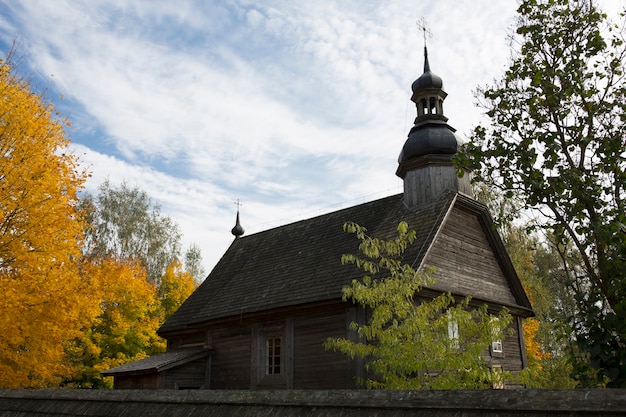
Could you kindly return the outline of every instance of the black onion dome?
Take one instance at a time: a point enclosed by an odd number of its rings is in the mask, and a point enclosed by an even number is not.
[[[431,72],[428,60],[427,50],[425,46],[424,51],[425,58],[424,65],[424,73],[417,79],[413,82],[412,86],[412,90],[414,94],[420,90],[435,89],[443,89],[443,83],[442,78],[435,74]]]
[[[458,150],[461,142],[455,133],[456,130],[443,121],[437,120],[428,120],[414,126],[411,130],[398,158],[398,162],[401,164],[406,161],[428,155],[454,155]]]
[[[421,90],[432,89],[443,89],[443,83],[442,78],[435,74],[429,71],[423,74],[417,79],[413,82],[412,86],[412,90],[414,93]]]
[[[236,220],[236,225],[231,229],[231,233],[237,238],[243,235],[245,232],[243,228],[240,223],[239,215],[239,211],[237,211]]]

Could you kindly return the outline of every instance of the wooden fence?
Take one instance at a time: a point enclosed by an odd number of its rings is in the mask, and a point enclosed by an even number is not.
[[[174,391],[124,390],[102,391],[78,390],[0,390],[0,417],[53,416],[151,416],[186,417],[203,416],[220,417],[225,416],[322,417],[394,417],[413,416],[444,417],[495,416],[537,417],[546,416],[626,416],[626,390],[495,390],[473,391],[380,391],[368,390],[306,391],[292,390],[270,391]]]

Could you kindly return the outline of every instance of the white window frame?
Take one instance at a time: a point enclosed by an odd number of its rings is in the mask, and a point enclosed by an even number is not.
[[[455,349],[459,349],[459,326],[457,321],[453,319],[451,314],[449,312],[448,315],[448,336],[451,342],[451,346]]]
[[[493,341],[491,345],[492,354],[493,353],[503,353],[503,344],[501,339],[496,339],[498,340]]]

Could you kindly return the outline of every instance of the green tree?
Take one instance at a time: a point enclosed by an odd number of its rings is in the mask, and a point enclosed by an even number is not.
[[[576,309],[571,309],[575,303],[573,295],[568,289],[567,283],[563,281],[559,268],[559,257],[552,249],[552,244],[549,240],[541,239],[535,234],[528,234],[519,226],[510,225],[503,237],[510,257],[530,299],[536,316],[524,319],[523,326],[528,367],[521,372],[525,386],[535,388],[571,388],[575,386],[575,381],[571,379],[572,368],[569,358],[574,351],[571,328],[567,320]]]
[[[189,272],[196,282],[199,283],[203,281],[206,277],[204,269],[202,265],[202,257],[201,250],[197,244],[191,244],[188,248],[185,253],[184,262],[184,268],[186,272]]]
[[[457,157],[458,166],[475,171],[477,181],[490,181],[509,195],[516,195],[527,207],[539,210],[541,226],[549,230],[559,246],[570,248],[577,253],[565,256],[561,260],[580,259],[580,265],[563,265],[578,303],[578,312],[571,321],[580,350],[584,353],[575,370],[582,384],[590,385],[626,386],[626,209],[625,205],[626,163],[624,156],[626,125],[626,90],[624,74],[625,51],[622,28],[610,23],[591,0],[525,0],[520,3],[516,39],[521,43],[501,81],[478,90],[479,103],[491,120],[490,124],[476,127],[465,152]]]
[[[369,388],[400,389],[417,389],[490,388],[493,384],[502,382],[503,375],[492,372],[484,355],[491,341],[502,338],[512,318],[504,308],[498,315],[490,315],[485,305],[478,308],[469,307],[470,298],[459,301],[449,294],[443,294],[431,300],[419,299],[419,290],[430,282],[429,274],[416,272],[410,265],[402,263],[401,255],[415,239],[415,231],[408,231],[408,224],[399,223],[397,239],[383,240],[367,236],[365,228],[353,223],[347,223],[343,228],[350,233],[354,233],[361,242],[359,248],[362,255],[344,255],[341,262],[355,265],[367,273],[362,280],[354,280],[351,285],[343,288],[344,298],[372,311],[367,324],[352,323],[351,327],[358,335],[358,341],[342,338],[329,338],[326,343],[326,348],[336,350],[355,358],[365,359],[369,377],[361,382]]]
[[[65,385],[84,388],[112,388],[110,378],[101,378],[101,371],[165,350],[165,341],[156,334],[158,328],[194,290],[194,280],[191,274],[183,270],[178,258],[181,237],[176,224],[170,218],[163,216],[145,192],[136,187],[132,188],[124,184],[115,189],[107,180],[100,188],[100,192],[95,198],[89,195],[82,199],[80,210],[86,220],[88,227],[81,268],[82,275],[90,290],[90,297],[98,308],[98,312],[85,328],[83,334],[65,349],[77,370],[73,376],[65,381]],[[201,255],[196,245],[192,259],[200,263]]]
[[[576,384],[571,378],[572,366],[569,359],[575,348],[572,344],[572,332],[568,320],[576,312],[575,299],[561,268],[561,257],[552,235],[543,236],[536,232],[520,225],[522,208],[520,200],[505,197],[502,193],[485,183],[473,183],[475,199],[489,207],[512,262],[532,303],[535,316],[523,320],[523,327],[528,367],[520,373],[521,381],[526,387],[541,388],[571,388]],[[531,224],[535,220],[526,218],[526,223]]]
[[[148,281],[158,284],[168,265],[180,256],[181,236],[178,225],[170,218],[161,214],[159,206],[153,202],[146,192],[137,187],[131,187],[125,183],[116,188],[107,180],[99,188],[99,193],[94,197],[90,195],[85,196],[83,205],[89,209],[88,219],[90,226],[87,232],[87,244],[85,250],[88,256],[99,258],[111,256],[118,259],[138,260],[146,270]]]

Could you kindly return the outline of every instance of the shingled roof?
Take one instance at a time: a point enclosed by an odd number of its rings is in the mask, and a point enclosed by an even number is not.
[[[121,365],[100,373],[104,376],[114,376],[119,374],[123,374],[127,375],[160,372],[204,357],[210,355],[210,350],[206,349],[182,349],[153,355],[146,358]]]
[[[447,192],[435,201],[412,210],[407,209],[400,194],[366,203],[305,220],[235,239],[229,248],[203,283],[159,329],[161,335],[191,327],[196,324],[216,319],[277,308],[317,302],[341,299],[343,287],[364,273],[352,266],[341,265],[341,254],[358,253],[358,241],[355,236],[343,231],[344,223],[351,221],[366,227],[371,235],[383,238],[394,237],[399,221],[406,221],[417,233],[416,241],[405,254],[405,261],[418,268],[453,202],[460,198],[468,201],[486,213],[486,209],[472,200],[457,193]],[[522,300],[524,306],[528,301]]]
[[[265,231],[235,239],[229,248],[203,283],[182,305],[159,330],[160,334],[185,328],[192,324],[213,319],[275,308],[315,302],[340,299],[343,287],[362,275],[361,271],[341,263],[341,254],[358,252],[358,239],[342,230],[345,222],[353,221],[367,228],[371,234],[381,237],[392,237],[400,220],[405,220],[418,233],[418,240],[413,247],[427,246],[428,232],[436,226],[437,216],[449,206],[454,195],[450,194],[412,213],[404,207],[402,195],[395,195]]]

